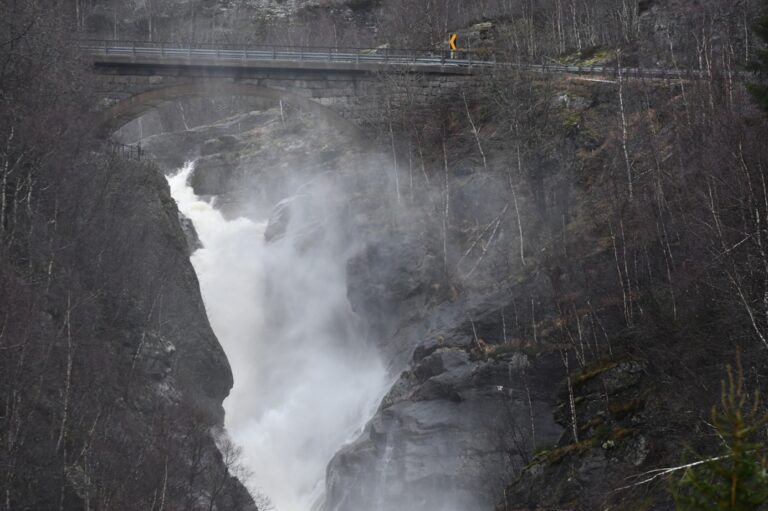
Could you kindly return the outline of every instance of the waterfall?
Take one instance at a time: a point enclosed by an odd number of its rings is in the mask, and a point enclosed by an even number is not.
[[[341,246],[333,241],[333,225],[325,226],[321,240],[308,251],[306,243],[293,243],[290,238],[294,218],[284,239],[267,244],[263,238],[267,223],[244,218],[227,219],[216,207],[215,200],[206,201],[196,195],[187,182],[195,163],[190,163],[167,180],[180,211],[192,221],[203,246],[190,257],[196,271],[209,320],[231,363],[235,385],[225,403],[225,426],[233,441],[243,449],[243,461],[252,474],[252,482],[271,499],[277,511],[308,511],[323,493],[326,464],[344,443],[354,437],[373,414],[388,384],[385,370],[375,350],[367,344],[360,323],[351,310],[346,295],[345,257]]]

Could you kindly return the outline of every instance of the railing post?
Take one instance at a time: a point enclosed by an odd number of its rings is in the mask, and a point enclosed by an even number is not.
[[[164,49],[164,44],[162,41],[160,44],[161,53],[161,57],[163,57],[165,56]]]
[[[300,60],[304,61],[303,60],[304,56],[303,49],[305,48],[301,47],[300,48]]]
[[[104,52],[106,56],[108,53],[108,43],[105,39],[104,44]]]
[[[389,47],[385,48],[385,62],[386,64],[389,60]]]
[[[355,53],[356,64],[359,64],[360,60],[360,51],[358,48]]]
[[[136,42],[134,41],[132,41],[132,55],[135,60],[136,54]]]
[[[276,49],[273,45],[272,50],[272,59],[275,60],[276,58]]]

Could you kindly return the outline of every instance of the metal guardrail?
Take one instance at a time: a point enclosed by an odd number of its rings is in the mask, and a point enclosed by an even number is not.
[[[245,45],[219,44],[215,45],[160,42],[105,40],[80,40],[81,48],[95,55],[137,58],[203,60],[213,60],[235,63],[259,61],[317,62],[354,64],[409,65],[445,66],[464,68],[495,66],[495,56],[481,52],[416,50],[387,48],[347,48],[305,47],[266,45]]]
[[[112,141],[108,141],[105,147],[105,152],[110,156],[141,161],[145,156],[145,152],[143,151],[140,143],[136,145],[128,145]]]
[[[140,41],[102,40],[80,40],[80,47],[93,55],[109,57],[156,60],[160,63],[166,60],[183,60],[192,64],[196,61],[208,63],[214,61],[241,66],[245,63],[271,61],[304,63],[351,64],[373,64],[381,67],[418,66],[422,70],[434,67],[436,72],[449,69],[482,70],[498,69],[515,70],[546,74],[563,74],[592,75],[617,78],[620,68],[600,65],[574,65],[550,63],[535,64],[506,62],[490,50],[483,49],[471,51],[445,51],[381,48],[341,48],[264,45],[200,44]],[[648,79],[652,80],[675,79],[699,80],[708,77],[707,71],[679,68],[621,68],[621,75],[628,79]],[[732,74],[731,79],[744,80],[754,78],[751,72],[737,71]]]

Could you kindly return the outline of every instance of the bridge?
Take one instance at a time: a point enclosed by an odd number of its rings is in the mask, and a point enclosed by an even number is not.
[[[491,52],[461,52],[393,49],[388,47],[353,49],[260,45],[214,45],[142,41],[86,40],[79,44],[91,61],[97,77],[97,91],[103,99],[98,133],[105,137],[164,102],[198,96],[253,96],[280,101],[317,116],[341,131],[359,136],[361,126],[379,121],[384,111],[427,107],[435,97],[453,94],[463,87],[472,85],[500,69],[517,69],[532,73],[588,75],[612,80],[620,74],[629,79],[667,80],[672,79],[700,79],[703,73],[699,71],[657,68],[623,68],[553,64],[515,64],[498,61]]]
[[[381,48],[367,49],[318,48],[281,46],[194,45],[174,43],[138,41],[89,41],[79,43],[91,62],[97,78],[96,89],[102,99],[99,134],[105,137],[164,102],[198,96],[251,96],[281,101],[320,118],[342,131],[359,136],[361,126],[380,118],[383,108],[402,103],[406,94],[402,83],[398,84],[392,77],[408,77],[411,100],[424,105],[433,97],[447,93],[494,69],[493,59],[470,54]]]
[[[165,65],[219,67],[231,69],[272,68],[341,71],[383,71],[394,67],[411,72],[450,74],[470,74],[496,65],[493,54],[483,57],[471,52],[439,52],[426,50],[392,49],[386,47],[367,49],[356,49],[262,45],[198,45],[182,43],[135,41],[91,40],[81,42],[80,47],[93,55],[95,63],[102,66],[127,65]]]

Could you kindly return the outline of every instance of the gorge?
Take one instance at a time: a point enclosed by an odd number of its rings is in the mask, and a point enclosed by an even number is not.
[[[232,365],[235,384],[225,404],[227,431],[236,444],[243,447],[244,462],[263,491],[279,510],[294,511],[309,509],[322,494],[326,464],[339,446],[354,436],[371,415],[385,387],[385,371],[375,351],[367,345],[359,321],[353,315],[347,303],[342,253],[328,238],[333,227],[327,217],[321,226],[311,224],[314,218],[297,219],[299,212],[292,210],[290,227],[283,234],[284,246],[264,241],[266,222],[256,223],[244,218],[226,220],[214,205],[195,196],[187,181],[193,162],[169,179],[172,195],[179,205],[180,211],[192,221],[202,246],[192,254],[192,261],[201,282],[201,289],[211,323]],[[331,246],[300,247],[307,227],[324,230],[322,243],[329,241]],[[253,393],[255,388],[270,389],[269,393]]]
[[[308,511],[768,510],[766,383],[768,379],[768,199],[766,181],[768,7],[761,0],[593,0],[476,0],[217,0],[65,1],[0,0],[0,427],[0,510]]]

